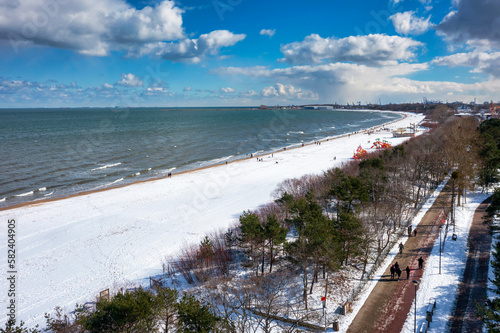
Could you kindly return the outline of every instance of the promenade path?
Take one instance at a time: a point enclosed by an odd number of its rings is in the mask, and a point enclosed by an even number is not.
[[[452,316],[448,323],[449,331],[458,333],[463,332],[472,333],[474,332],[483,333],[483,324],[474,314],[476,309],[475,303],[481,303],[487,296],[488,272],[492,237],[489,229],[490,223],[485,223],[486,209],[491,201],[490,197],[479,205],[474,214],[473,220],[469,234],[468,241],[469,252],[463,277],[458,288],[457,304]]]
[[[415,293],[415,287],[412,280],[420,281],[426,263],[435,241],[438,236],[440,222],[444,215],[444,211],[449,207],[451,194],[446,185],[431,207],[424,216],[417,228],[417,237],[412,236],[407,239],[403,253],[396,256],[393,263],[389,265],[349,327],[347,333],[372,333],[401,332],[413,301]],[[403,272],[399,281],[391,280],[390,268],[394,262],[398,262]],[[418,257],[423,257],[424,261],[423,269],[418,269]],[[408,266],[412,269],[408,281],[404,270]]]

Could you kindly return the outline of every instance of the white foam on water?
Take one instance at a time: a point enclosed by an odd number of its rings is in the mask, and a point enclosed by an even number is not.
[[[34,191],[30,191],[28,192],[16,195],[18,197],[22,197],[32,195],[34,194]]]
[[[90,170],[93,171],[100,170],[109,168],[120,165],[123,163],[119,162],[118,163],[106,165],[92,169]]]
[[[109,185],[111,185],[124,180],[124,178],[120,178],[110,183]]]

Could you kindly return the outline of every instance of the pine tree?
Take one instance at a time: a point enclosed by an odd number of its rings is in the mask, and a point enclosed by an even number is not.
[[[307,296],[309,284],[308,270],[313,269],[313,279],[312,279],[309,293],[312,293],[314,283],[317,279],[319,270],[323,267],[323,269],[335,267],[338,260],[338,240],[337,233],[331,219],[324,215],[321,206],[314,199],[314,193],[308,192],[305,198],[300,198],[294,202],[291,209],[293,222],[298,236],[293,242],[286,244],[286,248],[289,261],[301,269],[303,281],[303,299],[307,310]]]
[[[155,306],[158,319],[163,322],[164,332],[168,333],[175,323],[175,317],[177,313],[178,290],[172,289],[165,287],[159,287],[156,291]]]
[[[264,226],[264,231],[265,239],[268,241],[269,255],[270,260],[269,265],[269,272],[271,273],[276,254],[275,248],[285,242],[287,233],[287,229],[281,226],[277,219],[275,215],[268,215],[267,220]]]
[[[200,302],[193,295],[185,294],[182,298],[177,307],[178,309],[178,316],[179,332],[184,333],[190,333],[194,332],[201,333],[205,333],[212,332],[216,324],[220,319],[211,312],[209,306]]]
[[[5,324],[5,328],[0,328],[0,333],[40,333],[43,331],[38,330],[38,326],[37,324],[35,328],[28,328],[24,326],[26,324],[22,321],[20,321],[19,325],[16,325],[15,321],[11,320],[8,320]]]
[[[156,332],[155,296],[152,291],[140,288],[133,292],[128,292],[124,294],[119,293],[113,297],[110,301],[104,300],[97,303],[96,310],[82,317],[82,321],[84,328],[90,332],[102,333],[111,332]]]
[[[264,246],[265,242],[264,229],[262,225],[259,220],[258,216],[254,213],[249,212],[245,212],[239,217],[240,223],[240,227],[241,233],[240,242],[246,243],[250,245],[250,254],[255,261],[255,258],[260,258],[264,256],[265,252]],[[258,275],[258,266],[257,264],[256,275]]]

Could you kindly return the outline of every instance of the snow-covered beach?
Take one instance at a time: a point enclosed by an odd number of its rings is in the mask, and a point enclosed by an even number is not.
[[[147,277],[161,273],[163,260],[166,256],[175,255],[183,245],[199,241],[205,234],[217,229],[225,229],[234,224],[244,210],[254,209],[272,200],[272,193],[281,181],[307,174],[319,174],[352,158],[354,150],[361,144],[366,150],[376,138],[385,139],[395,146],[408,138],[393,138],[390,131],[375,130],[372,134],[361,133],[348,135],[299,148],[286,150],[263,156],[254,156],[248,159],[178,174],[170,178],[142,182],[119,188],[79,195],[59,200],[37,203],[0,211],[2,221],[16,220],[17,283],[16,287],[17,317],[31,325],[44,322],[43,314],[58,306],[70,311],[75,304],[92,300],[100,290],[148,284]],[[406,117],[387,126],[392,129],[403,127],[422,121],[424,117],[418,114],[406,114]],[[7,272],[7,243],[2,241],[1,260],[2,269]],[[2,278],[1,289],[7,291],[7,280]],[[2,298],[2,307],[6,306],[7,299]],[[7,318],[3,313],[0,319],[4,323]]]

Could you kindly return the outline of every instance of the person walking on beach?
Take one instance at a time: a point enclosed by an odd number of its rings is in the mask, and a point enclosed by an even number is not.
[[[404,246],[402,242],[399,244],[399,253],[402,254],[403,252]]]
[[[400,267],[397,261],[394,265],[394,266],[396,270],[397,271]]]
[[[398,282],[400,279],[400,277],[402,272],[400,268],[398,267],[396,271],[398,278]]]
[[[405,270],[407,275],[407,280],[409,280],[410,272],[411,270],[408,265]]]
[[[422,257],[421,256],[418,260],[418,265],[419,269],[422,269],[423,267],[423,263],[424,261]]]
[[[415,237],[417,236],[417,229],[415,228],[413,232]]]
[[[391,276],[391,280],[394,280],[395,275],[396,271],[395,265],[392,265],[390,269]]]

